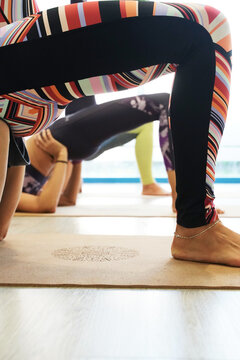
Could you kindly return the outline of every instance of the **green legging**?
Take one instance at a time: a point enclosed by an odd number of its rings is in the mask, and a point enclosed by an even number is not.
[[[119,134],[112,137],[108,139],[99,147],[97,152],[85,159],[83,159],[89,161],[96,158],[106,151],[116,147],[121,146],[129,142],[134,139],[136,139],[135,148],[135,153],[142,184],[145,185],[151,184],[155,181],[152,175],[152,165],[153,143],[153,122],[150,122],[143,125],[130,131]]]
[[[142,126],[128,132],[130,134],[136,134],[135,151],[136,158],[141,179],[143,185],[153,184],[154,180],[152,173],[152,165],[153,143],[153,122],[142,125]]]

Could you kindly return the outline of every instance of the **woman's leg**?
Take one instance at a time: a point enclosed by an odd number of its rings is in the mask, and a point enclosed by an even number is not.
[[[227,110],[231,64],[231,44],[228,23],[222,13],[208,6],[153,3],[149,2],[131,2],[104,1],[70,5],[59,10],[53,9],[36,15],[27,20],[24,27],[29,41],[2,47],[1,52],[4,71],[0,87],[0,94],[31,88],[37,88],[37,93],[48,99],[53,97],[58,104],[70,102],[73,98],[100,92],[120,89],[140,85],[146,78],[151,79],[169,71],[176,71],[170,110],[176,163],[178,224],[185,228],[198,228],[210,223],[214,223],[217,217],[213,201],[213,186],[216,156],[226,117]],[[62,46],[65,50],[65,54],[57,63],[55,55]],[[17,56],[19,68],[29,70],[20,72],[13,64]],[[166,64],[153,67],[150,74],[144,68],[157,64]],[[12,40],[5,34],[4,42],[10,44]],[[76,44],[79,44],[79,57],[76,57]],[[161,42],[156,41],[158,33],[161,38]],[[39,71],[34,72],[36,65]],[[185,134],[184,140],[181,134]]]
[[[66,82],[70,78],[74,79],[77,75],[83,79],[90,75],[95,75],[143,66],[170,60],[178,64],[172,100],[171,117],[173,132],[179,135],[179,129],[175,132],[174,127],[183,129],[187,128],[186,134],[193,132],[189,138],[189,147],[197,148],[197,153],[206,153],[211,104],[211,97],[215,76],[215,45],[212,38],[203,26],[210,28],[212,24],[220,16],[220,24],[225,18],[213,9],[201,6],[192,9],[184,6],[137,2],[134,9],[133,3],[104,2],[79,4],[63,7],[58,12],[56,8],[39,14],[29,22],[28,40],[22,43],[2,47],[1,51],[7,54],[1,58],[9,60],[3,65],[6,69],[5,74],[12,74],[11,78],[1,82],[11,90],[23,87],[30,88],[37,85]],[[186,156],[176,135],[175,140],[180,161],[176,160],[179,176],[179,217],[178,222],[189,227],[205,224],[205,211],[201,204],[206,196],[206,186],[205,181],[196,187],[189,186],[188,181],[181,181],[181,175],[186,173],[182,168],[182,159]],[[106,88],[116,89],[140,84],[144,77],[144,72],[131,72],[117,74],[112,77],[78,81],[73,84],[67,83],[65,87],[61,85],[43,89],[45,97],[52,92],[51,96],[56,99],[61,92],[66,101],[71,101],[74,93],[74,84],[79,96],[103,89],[103,83]],[[201,190],[201,196],[198,200],[198,211],[193,211],[192,207],[196,207],[196,198],[193,204],[183,204],[185,210],[190,207],[190,211],[184,213],[181,208],[181,188],[184,194],[187,187],[189,196],[184,198],[187,203],[193,192]],[[87,21],[91,24],[104,21],[98,24],[79,28],[80,24],[64,24],[67,29],[75,27],[75,30],[62,32],[63,18],[68,16],[71,11],[71,19],[81,19],[81,14],[85,15],[85,26]],[[16,67],[12,66],[11,61],[16,55],[21,69],[21,61],[24,60],[23,68],[26,67],[30,70],[22,78],[18,71],[15,77],[13,72]],[[56,63],[55,54],[60,45],[64,46],[67,55]],[[227,70],[229,70],[228,60],[229,56],[224,48],[217,44],[220,58],[226,56]],[[81,44],[81,61],[73,61],[77,43]],[[161,42],[160,47],[155,40],[156,34],[164,32],[168,34]],[[163,68],[167,72],[172,66],[156,66],[154,75],[158,76]],[[195,139],[198,135],[197,128],[201,130],[205,143],[198,144]],[[204,167],[204,159],[201,159],[201,168],[196,175],[198,179],[206,173]],[[37,73],[30,76],[33,63],[39,65]],[[183,18],[185,9],[197,22],[189,21],[188,17]],[[44,62],[45,53],[48,57],[47,67],[40,66],[39,61]],[[207,222],[216,219],[210,208]],[[192,100],[183,108],[185,97]],[[203,18],[207,25],[198,24]],[[138,13],[138,17],[128,17],[128,13],[132,16]],[[229,35],[225,31],[223,40]],[[143,52],[141,43],[146,44]],[[11,71],[6,71],[10,65]],[[98,57],[98,64],[94,61]],[[30,51],[29,56],[24,55]],[[99,53],[104,54],[99,58]],[[205,20],[208,15],[209,21]],[[219,42],[223,41],[220,36]],[[195,116],[196,120],[192,121]]]
[[[153,123],[151,122],[129,132],[129,133],[136,134],[135,151],[136,158],[141,178],[142,186],[142,195],[169,195],[169,193],[162,188],[156,184],[152,174],[152,165],[153,143]]]
[[[154,183],[154,179],[152,175],[152,164],[153,142],[153,122],[146,124],[141,126],[136,129],[130,131],[130,133],[136,134],[135,151],[136,158],[143,186],[148,185]]]
[[[49,127],[54,138],[66,146],[69,151],[69,159],[91,160],[98,156],[103,152],[113,147],[119,146],[135,138],[135,134],[126,134],[122,137],[122,133],[127,131],[153,120],[146,113],[131,108],[116,101],[105,103],[89,107],[68,116],[57,121]],[[114,137],[118,134],[118,138]]]
[[[152,159],[153,137],[153,124],[145,122],[156,119],[160,116],[162,121],[163,114],[167,119],[167,115],[168,98],[167,94],[158,94],[157,96],[153,95],[143,96],[145,103],[144,109],[134,106],[136,98],[134,97],[113,101],[105,105],[95,105],[95,110],[93,106],[88,113],[85,109],[91,107],[84,100],[89,98],[83,98],[72,102],[73,106],[69,105],[67,109],[68,118],[55,123],[51,128],[53,136],[62,142],[69,132],[69,147],[78,149],[78,156],[81,160],[83,156],[80,143],[85,142],[85,135],[83,122],[87,115],[86,124],[87,128],[93,128],[92,134],[96,138],[92,137],[92,142],[88,139],[87,143],[90,149],[102,140],[102,129],[104,129],[104,137],[111,134],[111,136],[101,143],[96,152],[83,160],[92,160],[99,156],[104,152],[115,147],[121,146],[136,138],[136,144],[135,148],[137,161],[143,186],[143,195],[166,195],[170,194],[155,183],[152,174]],[[130,124],[134,129],[127,132],[126,131]],[[167,151],[165,142],[164,150],[166,155]],[[145,124],[136,128],[138,124]],[[119,105],[121,110],[119,114]],[[108,121],[109,116],[111,120]],[[60,140],[59,135],[62,137]],[[107,116],[105,115],[107,110]],[[103,109],[104,115],[102,113]]]
[[[115,135],[114,135],[103,142],[100,145],[95,153],[94,153],[83,160],[89,161],[94,159],[98,157],[103,153],[114,148],[122,146],[128,143],[132,140],[136,138],[137,137],[133,134],[129,134],[128,132],[122,132]]]

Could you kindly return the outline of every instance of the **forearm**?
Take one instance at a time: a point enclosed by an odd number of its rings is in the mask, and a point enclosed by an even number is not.
[[[55,212],[58,203],[63,189],[64,184],[67,171],[67,151],[63,150],[56,159],[56,163],[50,178],[46,184],[43,188],[42,191],[38,197],[38,212]]]
[[[52,155],[54,160],[53,170],[47,183],[43,187],[40,193],[36,195],[24,193],[22,193],[18,206],[18,211],[28,212],[43,213],[51,213],[55,212],[60,196],[63,191],[67,170],[68,158],[68,152],[66,147],[62,144],[53,138],[49,129],[47,129],[38,134],[34,137],[34,141],[35,145],[47,153]],[[44,166],[44,160],[43,163]]]
[[[169,184],[170,184],[173,196],[174,195],[176,195],[176,177],[175,170],[168,170],[167,172]]]
[[[25,170],[25,166],[15,166],[10,168],[9,168],[7,172],[6,183],[0,205],[0,240],[4,239],[7,234],[8,229],[12,218],[15,212],[21,193],[23,181]]]
[[[81,179],[81,163],[77,163],[73,165],[72,172],[65,190],[61,197],[58,205],[60,206],[64,206],[75,205],[76,203],[78,192],[79,194],[79,190]]]
[[[0,119],[0,202],[1,202],[3,194],[5,184],[6,180],[7,170],[8,161],[9,143],[10,139],[8,126]]]

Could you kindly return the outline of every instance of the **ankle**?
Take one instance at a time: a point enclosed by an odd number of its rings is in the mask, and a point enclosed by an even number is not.
[[[143,184],[143,189],[147,189],[156,186],[154,185],[158,185],[154,182],[153,183],[147,184]]]
[[[219,218],[218,220],[213,223],[205,225],[199,227],[191,228],[187,228],[177,224],[175,233],[173,234],[177,237],[181,238],[181,236],[186,237],[184,236],[189,237],[201,235],[203,233],[204,233],[212,228],[220,222]]]

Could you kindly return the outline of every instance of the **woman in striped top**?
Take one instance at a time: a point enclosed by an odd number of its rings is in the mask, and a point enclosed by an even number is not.
[[[137,86],[170,72],[176,72],[171,98],[170,113],[174,149],[177,187],[177,227],[172,248],[173,256],[187,260],[208,261],[236,266],[240,266],[240,236],[227,229],[219,222],[214,203],[214,194],[215,162],[226,119],[228,106],[231,68],[231,40],[228,22],[221,12],[209,6],[203,5],[132,1],[107,1],[78,3],[44,11],[18,19],[18,12],[12,24],[13,6],[9,12],[6,0],[1,0],[1,24],[7,24],[0,29],[1,63],[2,68],[0,88],[1,144],[1,174],[0,195],[2,195],[7,171],[7,157],[6,152],[9,142],[9,134],[6,124],[10,127],[15,137],[27,136],[39,131],[56,118],[65,106],[75,98],[108,91],[115,91]],[[206,251],[211,240],[212,255]],[[60,49],[65,49],[60,58],[56,57]],[[194,242],[188,238],[196,235]]]

